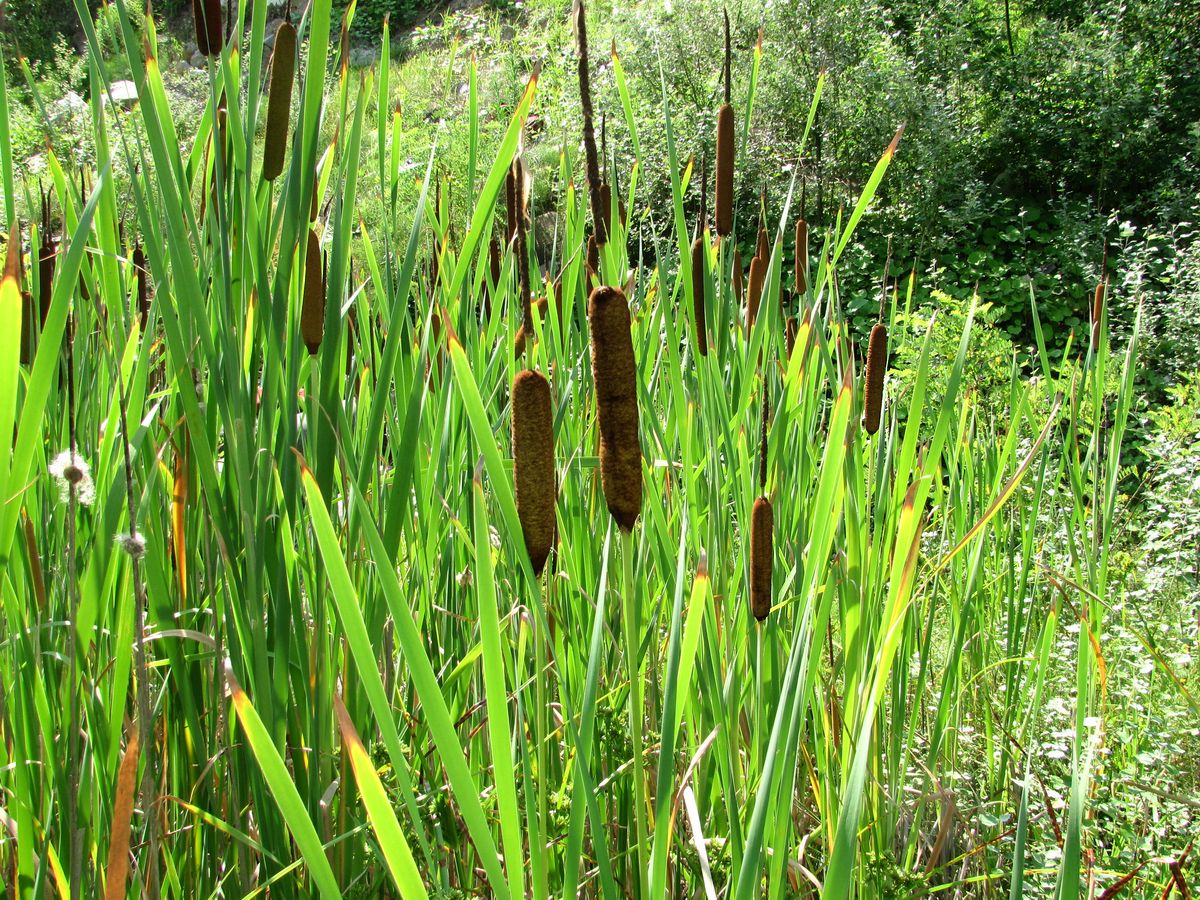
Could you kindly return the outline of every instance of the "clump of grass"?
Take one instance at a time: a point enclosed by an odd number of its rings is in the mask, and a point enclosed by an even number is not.
[[[297,35],[294,26],[285,19],[277,28],[270,66],[270,79],[262,172],[262,177],[268,181],[273,181],[282,173],[286,153],[293,84],[295,72]]]
[[[553,546],[556,531],[555,508],[557,489],[554,457],[553,424],[550,387],[546,378],[538,372],[525,369],[514,378],[511,391],[513,464],[516,506],[527,551],[535,575],[541,574]]]
[[[864,430],[873,435],[878,431],[881,419],[883,388],[887,365],[887,328],[881,322],[873,326],[869,339],[866,371],[865,376],[864,409],[862,423]]]
[[[599,454],[602,486],[608,509],[620,527],[627,532],[632,530],[642,509],[642,481],[636,367],[632,342],[630,312],[624,292],[618,287],[600,286],[591,291],[588,311],[592,353],[592,371],[595,384],[600,440]]]

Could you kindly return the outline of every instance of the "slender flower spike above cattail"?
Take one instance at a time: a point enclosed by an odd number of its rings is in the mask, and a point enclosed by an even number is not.
[[[577,0],[575,17],[576,35],[578,47],[578,74],[583,122],[583,136],[588,183],[594,230],[597,245],[603,246],[608,240],[608,221],[604,214],[604,207],[601,190],[602,182],[594,125],[594,117],[590,85],[585,7],[582,0]]]
[[[323,337],[326,295],[323,273],[323,261],[320,243],[315,231],[310,229],[307,241],[302,305],[300,321],[301,335],[310,355],[317,355]]]
[[[554,542],[556,531],[555,508],[557,490],[555,466],[550,385],[545,377],[531,370],[524,370],[515,377],[512,388],[512,434],[514,477],[517,511],[534,575],[541,575]]]
[[[262,173],[262,177],[267,181],[273,181],[282,173],[285,160],[296,59],[297,39],[295,27],[286,19],[278,27],[271,59],[270,80]]]
[[[599,286],[590,294],[588,315],[592,346],[592,370],[595,384],[600,435],[599,455],[602,487],[607,506],[620,528],[627,532],[632,531],[642,507],[642,475],[636,365],[633,349],[629,308],[624,292],[618,287]]]
[[[750,543],[750,561],[749,572],[751,611],[755,618],[760,622],[766,619],[772,607],[773,515],[771,501],[763,495],[754,500],[751,516]]]
[[[881,418],[883,390],[887,364],[887,329],[882,323],[877,323],[870,332],[865,380],[864,410],[862,422],[863,428],[873,436],[879,429]]]

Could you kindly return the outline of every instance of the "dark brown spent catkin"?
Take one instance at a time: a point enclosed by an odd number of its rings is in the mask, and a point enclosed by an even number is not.
[[[791,316],[787,319],[786,328],[786,340],[787,354],[789,359],[794,351],[798,332],[798,324],[795,316]]]
[[[519,156],[514,162],[516,217],[516,241],[515,252],[524,325],[532,328],[531,311],[531,292],[528,239],[528,229],[527,204],[525,181],[525,170],[523,161]]]
[[[732,256],[732,275],[731,280],[734,297],[736,302],[740,305],[743,297],[743,269],[739,250],[735,247]]]
[[[489,271],[492,287],[498,286],[502,273],[502,252],[500,243],[494,232],[489,240]]]
[[[296,58],[296,30],[290,22],[284,20],[277,28],[270,66],[270,79],[262,172],[262,177],[268,181],[273,181],[282,173],[286,153]]]
[[[735,155],[734,116],[733,109],[729,103],[725,103],[719,109],[717,123],[716,148],[715,197],[715,224],[718,235],[725,237],[732,233]]]
[[[583,136],[590,201],[597,244],[604,245],[608,239],[607,221],[602,214],[602,203],[600,193],[601,179],[598,152],[595,139],[594,118],[590,85],[585,8],[583,2],[578,0],[575,18],[578,51],[578,74],[583,122]]]
[[[767,618],[772,606],[773,519],[773,510],[770,501],[764,496],[760,496],[754,502],[751,515],[749,576],[751,611],[757,621],[761,622]]]
[[[809,248],[808,241],[808,227],[805,219],[801,218],[796,221],[795,232],[795,290],[797,294],[803,296],[807,291],[807,277]]]
[[[310,223],[315,222],[318,216],[320,201],[320,172],[315,170],[314,175],[312,193],[310,201],[309,218]]]
[[[755,322],[763,289],[767,265],[765,261],[758,256],[751,260],[746,305],[746,321],[747,337]]]
[[[595,385],[600,436],[599,454],[602,486],[608,509],[620,527],[627,532],[632,531],[642,507],[642,475],[636,365],[632,341],[630,312],[624,292],[618,287],[599,286],[590,294],[588,314],[592,349],[592,369]]]
[[[132,259],[135,271],[137,308],[141,330],[145,329],[148,318],[151,300],[149,284],[149,275],[147,267],[147,259],[140,241],[135,247]]]
[[[517,230],[517,189],[516,160],[509,167],[505,180],[506,216],[505,244],[511,243],[515,239]]]
[[[205,23],[205,0],[192,0],[192,8],[194,20],[195,34],[198,52],[205,57],[210,55],[209,33]]]
[[[693,242],[691,250],[692,281],[693,293],[693,307],[696,331],[696,350],[702,357],[708,354],[707,325],[705,315],[706,306],[705,289],[705,271],[706,255],[703,237],[697,237]]]
[[[553,424],[550,386],[545,377],[531,370],[524,370],[514,378],[511,395],[512,411],[512,437],[514,484],[518,517],[535,576],[541,574],[554,543],[556,531],[555,507],[557,490],[554,451]]]
[[[864,408],[862,423],[864,430],[873,436],[880,427],[884,382],[887,366],[887,329],[881,322],[872,327],[869,340],[865,381]]]
[[[315,231],[310,229],[307,242],[302,305],[300,321],[301,335],[310,355],[317,355],[323,336],[326,298],[322,266],[322,253],[319,240]]]
[[[765,227],[761,227],[758,234],[756,252],[756,256],[761,259],[766,263],[769,262],[771,254],[771,243],[768,231]]]

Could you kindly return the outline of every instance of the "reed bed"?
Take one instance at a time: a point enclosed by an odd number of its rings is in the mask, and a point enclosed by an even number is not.
[[[511,116],[493,145],[470,145],[467,218],[436,200],[440,147],[429,147],[414,218],[397,215],[399,165],[393,165],[388,33],[378,67],[352,74],[335,45],[330,0],[316,0],[299,20],[295,103],[284,103],[284,58],[265,66],[266,3],[236,4],[230,37],[197,27],[210,55],[208,112],[193,145],[180,148],[163,93],[155,43],[136,40],[125,3],[114,5],[133,78],[144,86],[137,141],[122,140],[96,93],[90,103],[96,131],[134,177],[124,192],[106,162],[77,179],[48,154],[61,229],[55,268],[36,287],[47,306],[29,354],[22,329],[0,328],[0,433],[15,439],[0,460],[3,879],[23,896],[308,896],[685,897],[1075,896],[1118,873],[1094,830],[1105,724],[1111,556],[1137,351],[1136,322],[1115,345],[1099,299],[1091,349],[1052,368],[1042,347],[1033,380],[1014,366],[1007,410],[982,409],[964,381],[974,310],[935,390],[933,331],[895,325],[907,298],[899,285],[877,327],[915,367],[883,404],[889,348],[871,335],[860,429],[852,332],[838,313],[837,264],[897,149],[893,141],[838,221],[800,225],[790,202],[770,229],[814,250],[795,266],[793,316],[783,320],[782,248],[755,252],[743,302],[740,250],[757,250],[758,215],[737,196],[734,147],[754,121],[734,123],[754,97],[728,74],[715,137],[714,242],[688,231],[674,132],[665,129],[674,200],[663,253],[640,255],[655,240],[631,179],[602,180],[586,122],[564,143],[554,304],[537,310],[542,336],[512,353],[542,273],[524,232],[528,200],[519,162],[540,76],[513,90]],[[5,323],[28,320],[22,227],[13,223],[0,298]],[[1067,682],[1073,753],[1058,763],[1040,754],[1049,691]],[[387,215],[376,232],[359,234],[360,173],[378,168]],[[227,148],[211,195],[203,160],[223,96]],[[1149,859],[1134,880],[1147,897],[1168,885],[1169,865]],[[583,7],[575,14],[581,87],[588,87]],[[89,19],[90,78],[108,79]],[[1054,768],[1069,790],[1052,798],[1037,781]],[[614,51],[612,69],[625,100],[633,83]],[[273,155],[256,178],[253,151],[266,139]]]

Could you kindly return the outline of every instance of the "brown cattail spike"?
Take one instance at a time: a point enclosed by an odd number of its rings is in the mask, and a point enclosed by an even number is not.
[[[869,340],[867,361],[863,419],[862,423],[864,430],[873,435],[878,431],[881,419],[883,388],[887,365],[887,329],[882,323],[877,323],[872,329]]]
[[[323,261],[319,240],[315,231],[310,229],[307,241],[302,307],[300,320],[301,336],[310,355],[316,355],[319,350],[323,335],[324,327],[326,294],[322,266]]]
[[[1104,309],[1107,281],[1103,278],[1095,288],[1092,311],[1091,343],[1094,350],[1099,345],[1101,325]]]
[[[593,111],[590,87],[585,8],[582,0],[578,0],[575,19],[578,48],[578,74],[583,121],[583,134],[589,193],[597,244],[603,246],[608,238],[607,221],[604,217],[600,188],[602,182],[593,121]]]
[[[715,221],[717,234],[725,238],[732,232],[734,171],[735,159],[734,116],[731,104],[725,103],[719,109],[717,123],[716,150],[715,203]]]
[[[696,330],[696,344],[697,352],[702,356],[707,356],[708,348],[705,313],[706,307],[705,289],[706,279],[706,254],[704,238],[702,234],[693,240],[691,251],[692,281],[693,293],[693,307]]]
[[[285,20],[278,27],[271,59],[270,80],[262,175],[265,180],[273,181],[282,173],[286,150],[296,58],[296,30],[290,22]]]
[[[769,232],[765,226],[759,229],[756,252],[756,256],[764,261],[764,263],[769,262],[771,254],[771,244]]]
[[[145,329],[148,318],[150,303],[149,274],[147,268],[147,259],[140,241],[135,247],[132,260],[135,272],[137,308],[141,330]]]
[[[773,517],[773,510],[770,501],[764,496],[760,496],[754,502],[751,515],[749,576],[751,611],[757,621],[761,622],[767,618],[772,606]]]
[[[618,287],[600,286],[590,294],[588,315],[592,346],[592,368],[595,385],[600,436],[599,454],[602,486],[608,509],[622,530],[632,531],[640,512],[642,503],[642,475],[636,367],[632,342],[630,313],[624,292]]]
[[[589,281],[598,277],[600,264],[599,259],[599,249],[594,234],[589,236],[587,245],[586,260]]]
[[[795,316],[791,316],[787,319],[786,326],[786,340],[787,354],[789,359],[794,351],[797,338],[798,328],[797,320]]]
[[[751,262],[749,274],[749,280],[746,304],[746,322],[747,336],[755,323],[763,290],[767,264],[762,258],[756,256]]]
[[[795,230],[795,291],[800,297],[807,293],[807,277],[809,246],[808,241],[808,228],[807,223],[803,218],[799,218],[796,223]]]
[[[515,377],[512,387],[512,436],[514,477],[517,511],[534,574],[540,576],[553,545],[556,531],[555,506],[557,489],[556,480],[550,386],[545,377],[531,370],[524,370]]]
[[[223,40],[221,22],[221,0],[193,0],[192,4],[195,23],[195,30],[197,46],[200,53],[205,56],[220,56]]]

